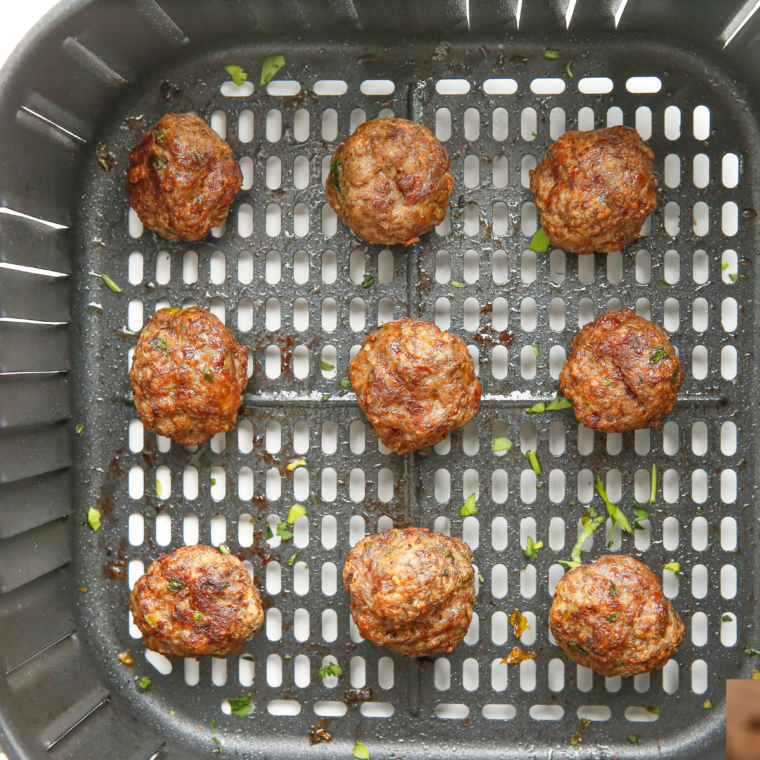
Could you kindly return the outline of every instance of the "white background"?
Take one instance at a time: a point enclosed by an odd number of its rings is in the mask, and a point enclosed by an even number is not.
[[[0,12],[0,67],[4,63],[14,48],[37,21],[52,7],[57,4],[57,0],[1,0],[0,5],[4,6]]]

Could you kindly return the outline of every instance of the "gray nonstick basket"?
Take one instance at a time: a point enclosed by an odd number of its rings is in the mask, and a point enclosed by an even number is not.
[[[724,679],[748,677],[757,658],[756,429],[758,410],[756,291],[760,15],[753,0],[570,0],[407,0],[65,0],[33,30],[0,73],[0,744],[11,758],[183,758],[332,758],[349,757],[356,741],[367,746],[372,760],[432,758],[718,758],[724,754]],[[604,679],[564,658],[547,632],[548,606],[588,504],[604,509],[591,481],[597,472],[630,520],[635,499],[650,515],[633,536],[601,528],[583,553],[588,561],[608,551],[630,553],[654,570],[686,625],[685,641],[665,670],[634,678]],[[361,536],[392,526],[419,525],[466,538],[482,578],[467,641],[444,658],[412,660],[359,640],[339,574],[347,551]],[[462,336],[475,357],[484,394],[476,420],[441,445],[401,457],[383,450],[341,379],[361,339],[379,323],[405,315],[421,316]],[[537,223],[527,173],[563,130],[635,125],[655,151],[659,201],[642,237],[621,253],[585,257],[527,250]],[[190,302],[214,311],[250,351],[250,380],[237,429],[192,450],[143,432],[126,375],[137,333],[156,308]],[[450,152],[455,185],[446,222],[407,249],[364,245],[334,218],[322,186],[332,150],[359,122],[391,113],[428,124]],[[528,416],[526,407],[555,397],[559,369],[579,326],[610,308],[630,307],[666,328],[687,372],[677,405],[663,429],[605,436],[580,428],[569,409]],[[155,557],[191,542],[223,544],[247,563],[263,596],[267,622],[240,657],[196,662],[148,656],[128,618],[128,588]],[[162,113],[195,111],[226,137],[246,177],[224,228],[198,244],[167,242],[141,230],[123,195],[128,151]],[[265,536],[296,502],[308,509],[284,545]],[[287,61],[268,86],[258,83],[262,61],[276,53]],[[506,617],[518,606],[532,627],[518,640]],[[230,714],[228,700],[249,694],[254,709],[246,718]],[[237,89],[223,68],[234,63],[249,72],[249,82]],[[501,661],[517,645],[538,657],[509,667]],[[544,544],[533,562],[523,554],[528,535]],[[475,491],[478,514],[462,519],[459,508]],[[491,453],[495,435],[515,442],[509,453]],[[343,675],[321,678],[316,670],[334,660]],[[103,514],[97,533],[85,519],[91,506]],[[523,454],[535,451],[543,471],[536,477]],[[126,649],[135,656],[132,668],[116,659]],[[679,561],[680,578],[663,567]],[[650,505],[652,466],[658,483]]]

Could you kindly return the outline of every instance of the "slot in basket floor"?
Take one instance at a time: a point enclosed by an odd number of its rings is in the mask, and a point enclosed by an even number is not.
[[[559,59],[545,59],[543,41],[395,45],[390,47],[282,45],[239,47],[189,59],[125,91],[97,138],[118,158],[118,168],[104,173],[92,153],[84,165],[75,310],[80,335],[75,411],[88,433],[78,441],[76,502],[103,510],[102,529],[77,533],[81,636],[96,652],[113,700],[159,730],[167,757],[206,757],[220,739],[226,757],[346,757],[358,739],[375,758],[705,756],[723,732],[724,681],[748,669],[740,648],[756,617],[752,560],[755,419],[754,228],[741,212],[756,206],[752,189],[759,134],[733,80],[690,52],[653,42],[607,37],[562,41]],[[687,626],[684,643],[666,669],[636,678],[605,679],[566,660],[550,640],[546,622],[551,597],[588,502],[601,506],[591,481],[597,471],[629,518],[634,499],[649,511],[649,525],[633,537],[600,529],[583,556],[589,561],[608,551],[631,553],[654,570]],[[359,537],[392,526],[419,525],[466,538],[482,577],[468,639],[445,658],[409,660],[357,639],[339,574],[347,551]],[[526,174],[562,130],[636,125],[654,150],[660,197],[648,232],[620,254],[585,256],[527,251],[536,220]],[[484,395],[476,420],[441,445],[402,457],[383,451],[354,401],[339,385],[354,350],[378,323],[408,315],[429,319],[463,337],[476,361]],[[134,334],[157,308],[192,303],[211,309],[250,350],[251,379],[237,429],[193,451],[141,431],[127,377]],[[454,184],[448,220],[409,249],[364,245],[334,218],[322,189],[330,155],[356,123],[392,113],[429,125],[450,152]],[[226,545],[249,564],[266,606],[266,625],[246,648],[253,661],[229,660],[149,662],[127,614],[130,583],[159,555],[195,541]],[[530,416],[523,409],[555,395],[558,371],[578,327],[608,309],[624,305],[666,327],[687,371],[677,406],[662,429],[606,437],[578,427],[570,410]],[[129,220],[122,186],[128,151],[159,116],[169,111],[194,111],[224,132],[247,178],[221,234],[196,245],[162,241]],[[301,83],[296,96],[272,96],[256,81],[263,56],[284,51],[288,64],[275,78]],[[265,523],[282,520],[296,501],[307,507],[292,540],[279,547],[264,540]],[[245,67],[256,87],[248,97],[227,97],[220,91],[230,62]],[[223,700],[249,693],[256,711],[242,719],[222,712]],[[532,626],[520,641],[507,629],[506,616],[518,606]],[[629,77],[660,77],[659,92],[631,94],[625,86]],[[536,660],[508,667],[499,661],[516,645],[538,653]],[[612,80],[609,93],[582,94],[578,84],[591,76]],[[344,668],[342,678],[321,680],[315,671],[332,657]],[[364,95],[362,81],[393,81],[392,94]],[[458,509],[470,493],[478,492],[478,515],[461,519]],[[526,566],[525,535],[545,542],[536,560]],[[309,729],[322,723],[333,743],[309,746]],[[442,95],[438,81],[469,81],[466,93]],[[108,273],[124,290],[111,294],[90,272]],[[346,82],[341,95],[318,95],[322,81]],[[491,453],[494,435],[516,443],[507,455]],[[535,94],[540,79],[560,80],[555,94]],[[135,668],[122,667],[115,655],[128,647],[135,654]],[[523,455],[536,451],[543,471],[536,479]],[[652,464],[659,472],[656,502],[648,504]],[[372,690],[369,702],[351,704],[351,688]],[[583,717],[592,719],[577,745],[570,744]],[[148,674],[154,685],[141,695],[134,680]],[[303,457],[308,465],[291,472],[285,465]],[[680,580],[662,566],[680,561]]]

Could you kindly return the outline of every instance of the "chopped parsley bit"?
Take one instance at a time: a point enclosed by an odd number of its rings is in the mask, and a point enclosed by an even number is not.
[[[228,581],[221,582],[223,583],[218,584],[220,588],[225,588],[230,586],[232,584]]]
[[[661,280],[657,282],[657,284],[660,288],[668,290],[672,289],[672,285],[662,280]]]
[[[208,381],[209,382],[213,382],[214,381],[214,377],[213,373],[206,371],[204,371],[203,375],[204,379]]]
[[[572,69],[573,59],[569,60],[566,66],[566,70],[569,77],[573,78],[573,74]]]
[[[657,485],[657,472],[656,465],[653,464],[651,471],[651,486],[649,504],[655,504]]]
[[[478,572],[478,578],[480,583],[484,585],[485,581],[484,577],[481,572]]]
[[[609,516],[613,522],[618,524],[622,530],[632,534],[633,530],[624,514],[620,508],[610,502],[603,484],[598,474],[596,476],[595,488],[605,504]]]
[[[525,653],[519,646],[511,650],[507,656],[501,660],[501,664],[518,664],[526,660],[534,659],[536,657],[536,653]]]
[[[81,436],[84,433],[85,427],[84,423],[81,423],[76,426],[76,434]]]
[[[549,403],[550,404],[546,407],[546,411],[550,411],[559,410],[572,407],[572,403],[567,399],[558,395]]]
[[[353,756],[359,760],[369,760],[370,756],[369,752],[366,746],[362,744],[357,742],[354,747],[352,751]]]
[[[290,463],[286,466],[288,471],[292,471],[301,466],[306,466],[307,462],[304,458]]]
[[[94,532],[97,532],[101,526],[101,512],[98,510],[91,507],[88,509],[87,516],[87,521],[89,525]]]
[[[464,288],[467,286],[457,281],[451,281],[451,285],[454,287],[459,288]]]
[[[246,653],[241,656],[241,659],[251,662],[255,661],[254,660],[253,656],[247,653]]]
[[[447,548],[443,552],[444,555],[447,556],[451,557],[453,556],[451,550]]]
[[[501,451],[508,452],[514,444],[511,441],[502,437],[498,437],[494,440],[492,448],[492,452],[496,453]]]
[[[614,598],[615,597],[619,594],[618,588],[614,582],[610,581],[610,597]]]
[[[305,515],[306,515],[306,511],[304,507],[298,504],[294,504],[290,509],[288,513],[287,520],[288,524],[293,524],[296,520]]]
[[[343,194],[340,183],[340,172],[341,160],[335,160],[330,163],[330,169],[328,181],[329,184],[335,191],[341,201],[343,198]]]
[[[557,59],[560,55],[559,51],[551,49],[545,49],[544,54],[546,59]]]
[[[617,613],[609,613],[611,614],[607,615],[607,620],[610,622],[615,622],[617,617]]]
[[[160,499],[162,492],[162,487],[159,479],[157,478],[155,481],[155,486],[156,494]]]
[[[643,526],[641,526],[640,521],[648,519],[648,513],[634,502],[633,511],[635,519],[634,530],[638,529],[643,530]]]
[[[529,246],[529,250],[535,252],[545,253],[548,249],[550,245],[550,239],[540,226],[539,227],[532,237]]]
[[[276,536],[279,536],[284,542],[293,538],[293,534],[288,528],[288,522],[281,522],[277,524],[276,532]]]
[[[216,743],[217,747],[214,751],[215,753],[219,754],[223,754],[222,744],[221,744],[220,740],[216,737],[211,737],[211,740]]]
[[[212,718],[209,720],[209,724],[212,729],[215,729],[216,727],[216,723],[214,718]]]
[[[87,593],[88,590],[87,587],[79,587],[79,591],[82,593]]]
[[[729,273],[729,276],[732,282],[736,282],[738,278],[738,274],[734,273]]]
[[[559,563],[571,569],[581,565],[581,547],[585,542],[596,530],[604,521],[604,515],[597,515],[593,507],[587,508],[589,515],[584,518],[584,527],[571,553],[571,561],[565,561],[560,560]]]
[[[664,569],[673,572],[677,578],[680,578],[680,562],[670,562],[664,565]]]
[[[653,348],[651,353],[650,362],[654,364],[659,362],[661,360],[671,358],[669,353],[662,345],[658,345]]]
[[[725,263],[722,263],[721,269],[724,270],[728,268],[729,267],[729,263],[727,262],[723,262]]]
[[[166,338],[152,338],[147,342],[156,349],[163,352],[166,357],[170,357],[170,351],[168,347],[168,342]]]
[[[604,386],[607,387],[611,385],[612,385],[612,381],[608,380],[603,383]]]
[[[520,613],[519,608],[516,608],[508,617],[508,622],[513,628],[514,635],[519,639],[525,631],[530,627],[525,616]]]
[[[268,540],[272,539],[274,536],[270,524],[267,522],[266,524],[265,539]]]
[[[365,290],[375,283],[375,278],[368,274],[365,274],[361,286]]]
[[[289,558],[288,563],[288,567],[293,567],[296,559],[299,554],[300,554],[300,550],[299,550]]]
[[[646,706],[645,708],[647,712],[651,713],[652,714],[659,715],[659,710],[657,707],[653,706]]]
[[[571,641],[566,642],[566,643],[568,647],[572,651],[579,653],[586,654],[580,648],[576,642],[572,641]]]
[[[283,660],[291,660],[292,658],[292,656],[288,654],[284,654],[283,656]]]
[[[199,612],[195,612],[194,615],[194,619],[197,621],[203,620],[203,615],[200,613]]]
[[[215,478],[211,478],[210,480],[210,484],[212,487],[216,485],[216,480]]]
[[[640,384],[643,383],[643,378],[644,377],[640,376],[638,377],[638,381]]]
[[[119,662],[128,667],[134,666],[134,657],[128,649],[116,655]]]
[[[194,156],[198,162],[201,166],[204,162],[204,158],[202,154],[196,151],[193,153]]]
[[[146,676],[142,676],[138,679],[137,684],[138,688],[142,691],[147,691],[151,687],[152,683],[151,679]]]
[[[581,719],[580,727],[574,735],[570,737],[570,743],[574,746],[578,744],[581,740],[582,735],[587,729],[591,722],[589,719]]]
[[[327,665],[322,667],[317,670],[318,675],[323,679],[329,676],[333,676],[340,677],[342,674],[342,668],[335,663],[332,662]]]
[[[335,369],[335,366],[328,363],[322,360],[321,364],[321,368],[322,370],[327,372],[331,371]]]
[[[627,737],[628,741],[633,744],[641,744],[641,739],[632,733],[629,733]]]
[[[223,543],[219,545],[218,549],[221,554],[225,555],[229,555],[230,551],[228,547]]]
[[[227,72],[230,76],[234,84],[239,87],[248,79],[248,76],[242,67],[235,65],[229,65],[224,67]]]
[[[122,289],[117,285],[115,281],[105,274],[101,275],[102,280],[113,292],[117,293],[121,293]]]
[[[323,402],[327,401],[329,399],[329,395],[327,394],[323,394],[320,400]]]
[[[183,589],[187,587],[187,584],[183,581],[179,579],[175,578],[170,578],[168,585],[168,589],[170,593],[174,594]]]
[[[756,669],[757,668],[752,668],[751,672],[751,676],[753,680],[760,680],[760,670]]]
[[[352,387],[350,381],[347,377],[343,377],[345,378],[341,379],[340,384],[342,387],[347,389]]]
[[[169,712],[169,717],[174,717],[176,713],[172,708]]]
[[[743,649],[745,655],[750,656],[758,656],[760,655],[760,651],[748,645],[745,645]]]
[[[541,475],[541,468],[537,458],[536,454],[530,450],[528,450],[525,455],[525,456],[531,467],[533,471],[536,475]]]
[[[267,56],[264,60],[262,65],[260,85],[265,85],[269,83],[274,75],[285,65],[285,59],[283,55],[282,54]]]
[[[703,709],[714,709],[712,702],[708,699],[702,704]]]
[[[250,700],[251,694],[249,693],[240,698],[228,698],[231,714],[240,717],[246,717],[253,709],[253,705],[250,704]]]
[[[157,131],[155,139],[158,141],[162,141],[165,137],[165,135],[163,131]]]
[[[477,512],[476,500],[476,496],[473,492],[467,499],[464,504],[460,509],[460,516],[464,516],[463,517],[475,515]]]
[[[535,542],[531,536],[526,536],[526,548],[524,553],[527,558],[532,561],[536,559],[538,555],[538,550],[544,547],[542,541]]]
[[[532,344],[531,347],[535,357],[538,358],[539,354],[539,344]]]
[[[728,614],[724,614],[721,618],[722,623],[723,622],[733,622],[733,618],[729,615]]]
[[[544,402],[538,402],[526,410],[527,413],[532,414],[543,414],[546,410],[546,406]]]

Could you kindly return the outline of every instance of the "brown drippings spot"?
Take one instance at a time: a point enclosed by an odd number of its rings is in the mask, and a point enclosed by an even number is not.
[[[332,736],[326,731],[326,723],[324,719],[320,719],[318,723],[315,727],[309,729],[310,745],[314,745],[322,743],[327,743],[332,740]]]
[[[368,687],[365,687],[361,689],[350,689],[345,692],[343,696],[343,701],[346,705],[351,706],[371,701],[373,696],[372,690]]]

